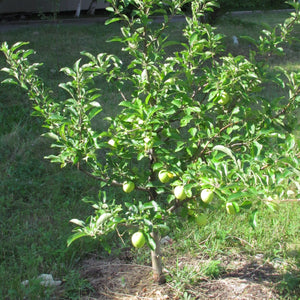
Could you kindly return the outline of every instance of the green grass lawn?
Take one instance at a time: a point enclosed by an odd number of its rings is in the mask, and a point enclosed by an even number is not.
[[[42,287],[34,278],[43,273],[51,273],[55,279],[63,280],[63,291],[60,291],[59,299],[80,299],[84,294],[93,293],[91,285],[86,279],[80,276],[79,269],[80,262],[90,253],[106,256],[102,246],[96,241],[80,240],[67,249],[66,241],[73,227],[68,221],[73,218],[84,219],[92,212],[90,206],[82,202],[82,198],[88,195],[96,197],[99,189],[98,183],[70,168],[61,169],[60,166],[51,164],[43,157],[51,153],[50,142],[42,137],[43,130],[41,120],[31,117],[31,108],[25,94],[18,88],[1,84],[0,89],[0,238],[0,298],[7,299],[55,299],[56,292],[49,288]],[[210,224],[200,229],[193,224],[180,220],[181,224],[178,228],[169,234],[175,242],[164,251],[166,265],[169,272],[169,286],[178,292],[178,297],[192,300],[193,290],[201,280],[210,280],[226,274],[228,267],[223,265],[221,260],[239,255],[249,260],[262,253],[264,262],[273,263],[280,260],[281,268],[277,272],[281,277],[274,287],[281,297],[287,299],[300,299],[300,202],[282,203],[278,212],[264,210],[259,212],[259,225],[256,231],[252,230],[245,216],[232,217],[223,212],[211,211],[208,216]],[[117,34],[120,26],[115,23],[107,27],[102,24],[78,25],[45,25],[0,31],[0,41],[6,41],[10,44],[19,41],[30,41],[30,47],[36,50],[35,61],[44,63],[40,70],[40,75],[58,97],[62,93],[56,86],[65,79],[59,68],[72,65],[79,57],[82,50],[93,53],[106,52],[120,55],[126,62],[126,56],[119,52],[118,44],[104,42]],[[258,29],[262,28],[262,21],[268,23],[272,26],[286,17],[286,13],[272,14],[265,13],[230,17],[225,16],[216,24],[217,30],[227,36],[225,40],[228,50],[235,54],[241,53],[246,54],[249,48],[248,44],[241,40],[238,46],[233,45],[232,36],[249,35],[257,37]],[[300,71],[300,45],[296,41],[296,46],[288,47],[286,58],[272,58],[272,67],[279,65],[289,70]],[[116,92],[102,88],[104,110],[109,114],[114,111],[118,100]],[[142,251],[132,252],[135,262],[145,264],[149,262],[148,252]],[[118,238],[110,236],[115,255],[119,255],[124,247]],[[176,37],[182,28],[182,23],[172,23],[170,33]],[[179,264],[182,257],[189,257],[189,263],[182,269]],[[194,262],[199,257],[207,262],[198,267]],[[0,68],[5,66],[4,57],[0,55]],[[30,285],[25,286],[20,283],[28,278]],[[97,126],[105,126],[105,121],[98,120]],[[298,25],[296,35],[300,39],[300,29]],[[4,80],[5,74],[1,72],[0,79]]]

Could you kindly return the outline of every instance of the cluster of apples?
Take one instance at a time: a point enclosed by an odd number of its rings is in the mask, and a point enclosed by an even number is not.
[[[208,204],[213,200],[214,194],[212,190],[208,189],[203,189],[201,192],[200,196],[202,201],[207,204]],[[187,196],[185,192],[184,187],[183,185],[179,185],[174,188],[174,194],[177,200],[182,200],[186,199]]]
[[[200,196],[202,201],[207,204],[208,204],[213,201],[214,196],[214,192],[210,189],[203,189],[201,192]],[[176,198],[177,199],[182,201],[182,200],[186,199],[187,196],[185,192],[184,187],[183,185],[179,185],[174,188],[174,194]],[[227,202],[225,207],[227,212],[227,213],[232,215],[238,213],[239,211],[239,207],[237,203],[235,202]],[[199,221],[201,223],[203,219],[202,217]]]
[[[139,248],[143,247],[146,241],[144,234],[140,230],[132,235],[132,243],[134,247]],[[214,192],[210,189],[203,189],[201,192],[200,197],[203,202],[207,204],[211,203],[214,197]],[[181,201],[185,200],[187,197],[184,187],[184,185],[179,185],[174,188],[174,194],[176,198]],[[166,170],[161,170],[158,174],[159,180],[163,183],[167,183],[175,176],[171,173]],[[237,203],[233,202],[227,202],[226,205],[226,210],[228,214],[235,214],[240,211]],[[207,224],[207,218],[205,214],[195,214],[195,221],[199,226],[203,226]],[[133,191],[136,185],[131,181],[125,181],[123,184],[123,188],[124,192],[129,193]]]

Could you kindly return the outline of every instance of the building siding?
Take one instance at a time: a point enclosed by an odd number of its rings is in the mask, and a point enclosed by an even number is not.
[[[33,13],[65,11],[76,11],[78,0],[4,0],[0,1],[0,14],[13,13]],[[82,0],[82,4],[81,9],[84,10],[88,9],[91,0]],[[104,0],[102,1],[97,1],[97,9],[106,7],[107,5]]]

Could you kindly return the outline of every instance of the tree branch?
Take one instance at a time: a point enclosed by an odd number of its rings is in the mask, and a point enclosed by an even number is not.
[[[110,178],[105,178],[93,175],[93,174],[85,170],[81,167],[79,165],[78,170],[80,171],[86,175],[96,180],[101,181],[107,183],[112,186],[114,186],[123,187],[123,183],[119,182],[115,180],[111,180]],[[136,186],[135,189],[145,192],[150,193],[150,189],[144,187],[138,186]]]
[[[274,119],[275,119],[281,115],[285,114],[288,109],[294,102],[296,98],[300,93],[300,89],[298,89],[294,94],[292,98],[290,100],[288,104],[283,108],[273,117],[271,118]]]
[[[216,134],[208,140],[199,154],[195,154],[193,159],[195,159],[200,156],[200,157],[203,156],[204,153],[208,147],[208,145],[218,137],[219,137],[222,132],[228,128],[241,122],[243,121],[235,121],[237,122],[233,122],[229,124],[220,129],[219,133]],[[198,143],[198,148],[199,150],[201,143],[201,139]]]

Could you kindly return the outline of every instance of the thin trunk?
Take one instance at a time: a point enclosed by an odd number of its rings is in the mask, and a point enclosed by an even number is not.
[[[151,256],[153,273],[153,277],[154,281],[160,284],[166,283],[165,282],[165,277],[162,271],[162,260],[160,248],[160,238],[158,230],[153,230],[151,234],[151,235],[155,242],[156,246],[155,250],[151,250]],[[150,149],[149,151],[149,155],[150,165],[149,164],[150,172],[149,181],[152,182],[155,180],[155,173],[153,170],[153,165],[155,162],[155,158],[154,149]],[[155,201],[157,197],[157,193],[155,188],[150,188],[150,192],[149,199],[150,201],[154,200]]]
[[[160,239],[159,232],[155,230],[151,233],[151,235],[154,240],[156,244],[156,246],[155,250],[151,250],[151,256],[153,273],[153,277],[154,281],[160,284],[162,284],[166,282],[166,280],[162,270],[162,260],[160,248]]]
[[[87,13],[89,15],[94,15],[95,13],[96,8],[97,4],[97,0],[92,0],[89,6]]]
[[[76,14],[75,12],[75,17],[79,17],[80,16],[81,8],[82,0],[79,0],[77,5]]]

